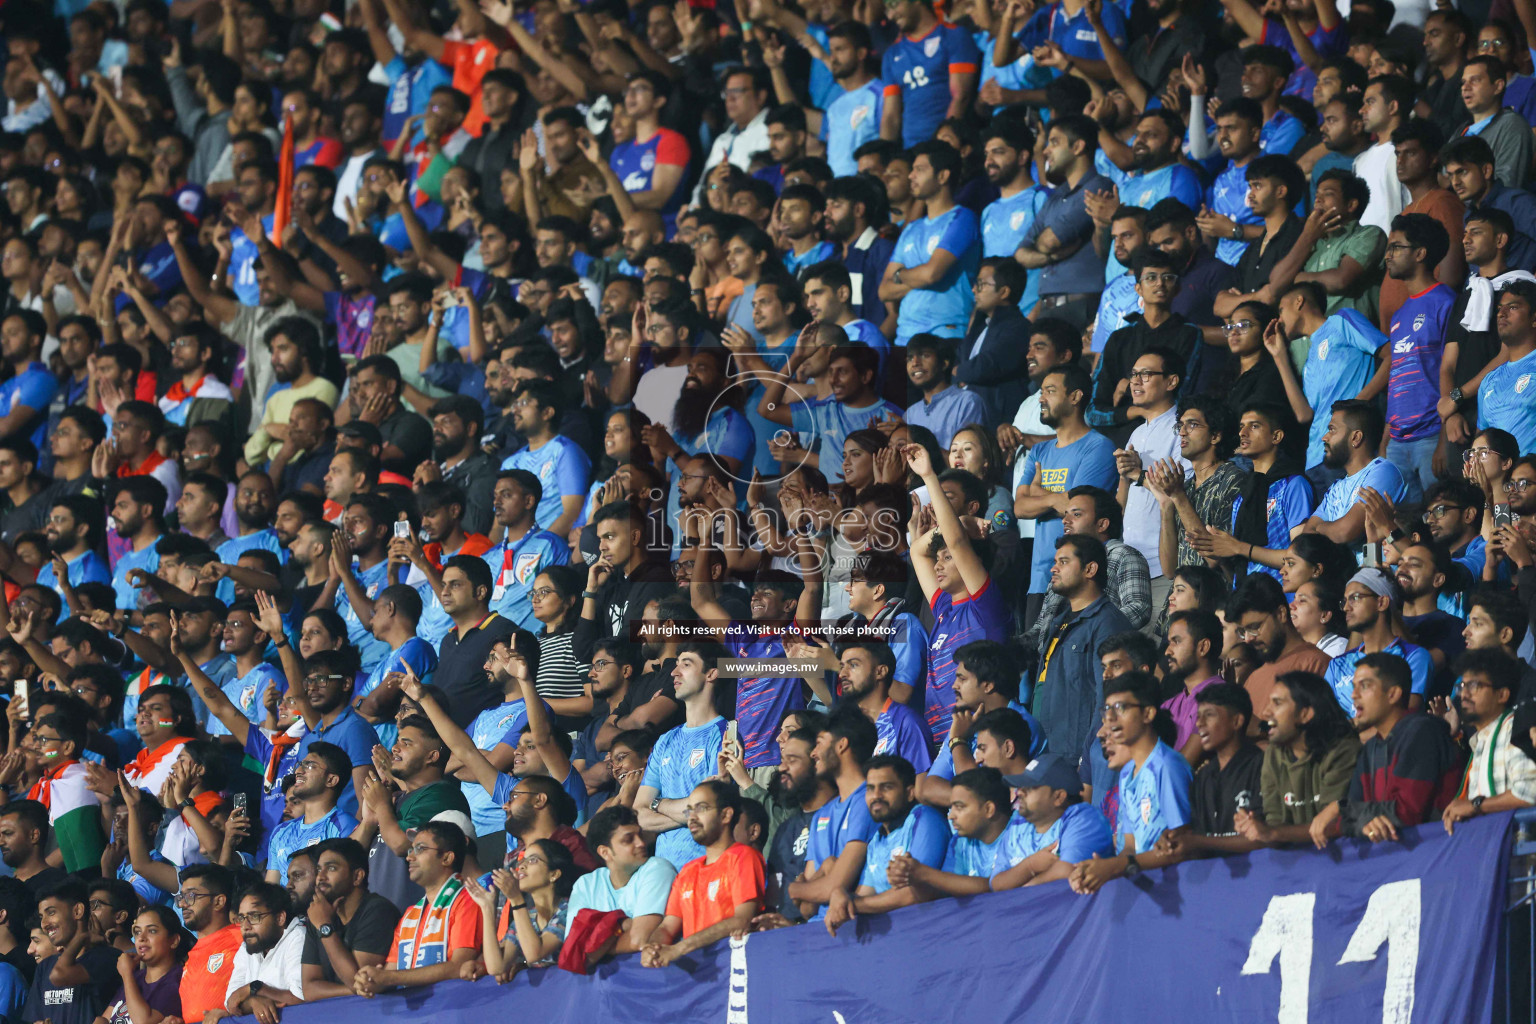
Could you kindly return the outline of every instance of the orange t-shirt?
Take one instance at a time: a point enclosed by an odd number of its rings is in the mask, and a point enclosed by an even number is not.
[[[437,898],[429,901],[425,896],[405,912],[398,924],[386,961],[387,965],[400,970],[446,963],[457,949],[469,947],[479,950],[482,944],[482,915],[479,907],[466,890],[460,888],[445,908],[437,906]]]
[[[238,925],[231,924],[209,936],[199,939],[189,952],[183,971],[179,987],[183,1021],[200,1022],[207,1011],[225,1008],[227,987],[233,968],[236,953],[242,941]]]
[[[481,101],[481,84],[485,74],[494,68],[500,49],[489,41],[483,39],[472,43],[457,41],[445,41],[441,63],[453,71],[452,86],[471,97],[471,108],[462,125],[465,131],[478,137],[486,120]]]
[[[682,937],[687,937],[732,916],[739,904],[755,900],[761,905],[765,894],[765,869],[763,859],[755,848],[737,842],[711,864],[702,856],[688,863],[678,872],[670,891],[666,915],[678,917],[682,923]]]

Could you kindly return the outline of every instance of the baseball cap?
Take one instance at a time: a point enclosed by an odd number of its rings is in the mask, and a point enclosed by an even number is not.
[[[1051,753],[1046,753],[1029,762],[1024,772],[1014,775],[1003,775],[1004,781],[1012,787],[1021,789],[1045,786],[1070,792],[1081,790],[1081,783],[1075,766],[1064,757]]]

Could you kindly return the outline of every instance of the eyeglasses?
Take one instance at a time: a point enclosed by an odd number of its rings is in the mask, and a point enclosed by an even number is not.
[[[105,909],[115,909],[112,904],[108,901],[100,899],[89,899],[88,906],[92,912]]]
[[[417,842],[410,847],[410,852],[419,856],[426,853],[430,853],[441,852],[438,848],[431,847]]]
[[[1235,631],[1239,637],[1250,640],[1257,639],[1261,634],[1264,628],[1264,624],[1260,624],[1246,627],[1240,625],[1235,627]]]
[[[524,855],[519,862],[521,864],[531,864],[536,863],[545,864],[549,863],[542,856],[530,853]]]
[[[1175,283],[1178,279],[1178,275],[1170,272],[1152,273],[1144,274],[1141,278],[1141,283],[1147,284],[1160,283]]]
[[[547,587],[536,589],[531,591],[529,596],[534,599],[541,600],[549,596],[557,593],[556,589]]]
[[[1494,683],[1484,680],[1464,676],[1461,681],[1460,686],[1461,691],[1465,692],[1470,690],[1485,689],[1491,690],[1496,688]]]
[[[1504,49],[1510,46],[1508,42],[1501,39],[1495,40],[1479,40],[1477,48],[1481,51],[1485,50]]]
[[[722,99],[728,99],[739,98],[748,94],[751,90],[744,87],[730,87],[722,90],[721,95]]]
[[[1452,512],[1460,511],[1465,507],[1443,504],[1439,504],[1425,511],[1422,515],[1422,521],[1428,523],[1434,521],[1439,521]]]
[[[1101,718],[1108,719],[1120,716],[1129,710],[1142,708],[1148,706],[1140,703],[1119,701],[1104,704],[1101,709]]]
[[[1492,449],[1485,447],[1470,448],[1463,453],[1463,461],[1470,462],[1475,458],[1481,458],[1491,453]]]
[[[1145,382],[1154,377],[1166,376],[1167,374],[1162,371],[1140,370],[1134,370],[1128,376],[1132,382]]]
[[[1410,251],[1416,247],[1408,243],[1389,243],[1386,247],[1386,252],[1390,253],[1398,251]]]
[[[1229,333],[1235,331],[1250,329],[1256,325],[1256,321],[1247,319],[1222,324],[1221,328],[1224,332]]]
[[[1208,425],[1202,421],[1198,420],[1186,420],[1176,424],[1176,432],[1180,434],[1186,434],[1198,430],[1204,430],[1208,429]]]
[[[271,912],[252,912],[248,913],[231,915],[231,920],[238,925],[256,925],[266,918],[277,916]]]
[[[1511,492],[1519,491],[1523,491],[1533,486],[1536,482],[1526,478],[1520,479],[1512,479],[1506,483],[1506,489]]]
[[[1375,601],[1379,598],[1374,592],[1356,592],[1345,595],[1344,600],[1345,604],[1353,604],[1365,601]]]
[[[194,890],[183,890],[176,893],[173,898],[176,904],[184,907],[188,907],[194,904],[198,899],[211,897],[209,893],[201,892]]]
[[[973,288],[976,292],[985,289],[996,289],[997,285],[994,280],[978,278],[974,283]]]

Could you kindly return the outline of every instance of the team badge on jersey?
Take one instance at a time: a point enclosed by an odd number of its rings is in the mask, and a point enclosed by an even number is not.
[[[531,582],[535,577],[539,556],[538,552],[519,554],[513,570],[516,579],[521,584],[525,585]]]
[[[695,748],[691,751],[689,764],[691,768],[696,768],[702,764],[704,760],[706,751],[702,748]]]
[[[1426,316],[1424,314],[1420,314],[1415,317],[1413,325],[1413,330],[1418,331],[1422,329],[1426,320]]]
[[[934,57],[937,53],[941,44],[941,39],[936,35],[926,41],[923,48],[925,56],[930,57]]]
[[[1519,394],[1524,392],[1530,383],[1532,376],[1531,374],[1525,374],[1518,378],[1515,387],[1515,392]]]
[[[1025,211],[1019,209],[1011,215],[1009,223],[1010,229],[1016,231],[1021,229],[1025,218]]]
[[[850,117],[850,128],[856,128],[871,114],[871,107],[867,105],[861,105],[853,110]]]

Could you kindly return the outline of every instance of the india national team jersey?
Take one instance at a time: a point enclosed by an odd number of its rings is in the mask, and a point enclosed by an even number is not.
[[[866,796],[866,785],[862,783],[846,799],[834,798],[822,806],[813,816],[807,856],[807,867],[814,870],[827,860],[840,855],[849,842],[868,842],[877,830],[869,813]]]
[[[1439,397],[1439,376],[1448,318],[1455,301],[1454,292],[1439,283],[1407,299],[1392,320],[1388,335],[1391,346],[1391,367],[1388,385],[1387,414],[1389,436],[1392,440],[1409,441],[1434,436],[1443,425],[1436,408]]]
[[[585,497],[589,481],[590,459],[578,445],[562,435],[556,435],[537,450],[525,445],[503,461],[501,469],[525,469],[538,478],[543,489],[542,497],[535,511],[535,520],[540,529],[546,529],[559,518],[562,512],[562,497],[569,496]]]
[[[1500,365],[1486,375],[1478,390],[1478,426],[1480,430],[1495,427],[1508,431],[1517,439],[1521,453],[1536,450],[1536,351],[1517,360]]]
[[[1326,319],[1309,340],[1309,351],[1302,372],[1302,389],[1315,414],[1310,427],[1305,465],[1310,468],[1320,464],[1324,455],[1322,439],[1328,427],[1331,407],[1335,401],[1354,397],[1375,373],[1375,354],[1387,339],[1369,319],[1355,309],[1344,308]]]
[[[1096,854],[1102,857],[1113,856],[1114,845],[1109,822],[1094,804],[1080,803],[1065,808],[1063,814],[1042,833],[1032,825],[1006,830],[995,868],[999,872],[1015,866],[1034,854],[1055,845],[1057,858],[1070,864],[1088,860]]]
[[[1164,198],[1175,198],[1191,209],[1198,210],[1201,198],[1201,186],[1192,170],[1176,162],[1143,174],[1130,175],[1119,187],[1119,193],[1124,203],[1144,209],[1149,209]]]
[[[654,170],[659,165],[686,167],[691,154],[686,140],[680,133],[662,127],[655,135],[643,142],[634,140],[617,145],[611,153],[609,162],[627,192],[649,192],[654,186]],[[680,179],[677,189],[664,206],[666,212],[674,212],[685,193]]]
[[[1010,614],[1006,603],[994,581],[989,579],[976,593],[957,601],[941,590],[930,600],[935,622],[932,628],[924,712],[932,741],[939,745],[948,734],[954,706],[955,651],[972,641],[986,639],[1000,641],[1006,640],[1010,624]]]
[[[981,218],[982,256],[988,258],[999,256],[1013,257],[1039,212],[1049,197],[1051,190],[1043,185],[1033,185],[1010,197],[1001,197],[984,208]],[[1039,300],[1040,272],[1029,271],[1024,292],[1018,307],[1026,313],[1034,307]]]
[[[1183,756],[1160,740],[1140,769],[1133,760],[1121,769],[1118,786],[1119,802],[1115,838],[1117,852],[1123,850],[1124,836],[1133,835],[1137,852],[1150,851],[1164,831],[1188,824],[1190,818],[1192,770]]]
[[[903,145],[909,147],[932,138],[946,115],[951,102],[949,79],[951,74],[975,73],[979,68],[980,52],[966,30],[951,24],[939,23],[925,36],[915,40],[902,34],[886,51],[882,60],[881,76],[886,82],[899,83],[903,97]]]
[[[286,676],[272,665],[263,661],[248,673],[233,679],[222,686],[223,692],[251,723],[256,724],[265,718],[265,693],[269,687],[275,687],[280,694],[285,693],[288,687]],[[231,735],[229,729],[217,718],[210,715],[206,726],[209,736]]]
[[[841,90],[825,109],[820,136],[827,144],[827,160],[835,176],[849,176],[857,173],[857,162],[853,155],[859,146],[878,138],[887,97],[899,94],[900,88],[876,78],[853,90]]]
[[[698,727],[678,726],[663,734],[657,741],[648,760],[641,785],[654,788],[662,799],[684,799],[702,780],[718,774],[718,757],[726,729],[724,718],[717,717]],[[704,855],[705,850],[692,837],[687,828],[681,825],[656,836],[655,854],[677,867]]]
[[[974,303],[972,285],[981,259],[979,223],[974,212],[957,205],[939,216],[915,221],[904,226],[891,260],[902,267],[916,267],[928,263],[940,248],[955,256],[955,261],[947,273],[930,287],[914,289],[900,300],[896,344],[902,347],[913,334],[928,332],[945,337],[961,337],[965,331]]]
[[[1246,165],[1241,166],[1230,164],[1217,176],[1207,192],[1206,204],[1211,211],[1227,217],[1242,225],[1258,225],[1263,220],[1246,205],[1247,188]],[[1225,237],[1218,240],[1215,254],[1218,258],[1235,267],[1248,247],[1248,242]]]
[[[905,853],[924,865],[941,868],[947,853],[951,833],[945,815],[931,806],[916,803],[909,810],[904,820],[894,831],[886,832],[886,826],[878,826],[868,841],[864,869],[858,884],[871,887],[876,894],[889,891],[888,869],[891,857]]]

